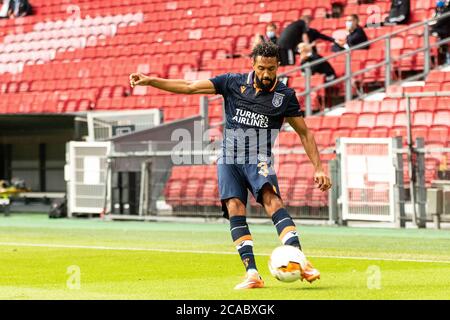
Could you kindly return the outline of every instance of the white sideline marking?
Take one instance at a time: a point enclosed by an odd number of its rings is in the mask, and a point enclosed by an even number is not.
[[[4,242],[0,242],[0,246],[8,246],[31,247],[57,248],[76,249],[106,250],[125,251],[145,251],[173,253],[182,253],[205,254],[230,255],[236,255],[236,252],[214,251],[190,250],[165,249],[151,248],[116,247],[102,246],[71,245],[59,244],[48,244],[26,243]],[[385,261],[408,262],[433,263],[437,263],[450,264],[450,261],[446,260],[432,260],[410,259],[379,258],[375,257],[342,256],[307,255],[310,257],[319,258],[350,259],[357,260],[374,260]],[[269,256],[269,254],[254,254],[257,256]]]

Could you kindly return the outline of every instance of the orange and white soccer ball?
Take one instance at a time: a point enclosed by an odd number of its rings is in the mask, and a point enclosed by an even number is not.
[[[277,279],[283,282],[292,282],[301,279],[301,270],[305,268],[307,263],[307,259],[301,250],[293,246],[287,245],[283,245],[274,249],[271,255],[268,263],[269,269],[272,275]]]

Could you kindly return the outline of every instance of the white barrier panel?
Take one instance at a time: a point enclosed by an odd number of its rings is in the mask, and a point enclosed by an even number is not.
[[[68,143],[66,159],[65,177],[67,182],[68,204],[68,214],[70,218],[75,213],[99,214],[103,212],[105,199],[107,172],[107,156],[111,147],[111,142],[72,142]]]
[[[394,201],[395,167],[394,167],[391,138],[340,138],[339,149],[341,156],[342,210],[343,220],[383,221],[395,222]]]

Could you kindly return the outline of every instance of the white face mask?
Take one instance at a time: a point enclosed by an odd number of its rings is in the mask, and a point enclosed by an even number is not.
[[[275,37],[275,32],[273,31],[268,31],[266,34],[268,38],[272,38]]]
[[[353,22],[351,21],[346,21],[345,24],[347,29],[351,29],[353,25]]]

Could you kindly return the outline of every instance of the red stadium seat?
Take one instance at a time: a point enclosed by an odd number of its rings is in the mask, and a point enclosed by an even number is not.
[[[356,127],[358,122],[358,115],[353,113],[345,113],[340,117],[339,128],[343,128],[352,129]]]
[[[314,133],[315,140],[318,146],[322,147],[326,147],[331,145],[335,142],[331,140],[333,139],[332,138],[331,131],[329,130],[322,130]]]
[[[318,130],[322,127],[321,125],[323,117],[313,116],[311,117],[306,117],[305,120],[306,123],[308,128],[314,131]]]
[[[422,86],[406,86],[408,87],[404,87],[404,89],[403,89],[405,93],[417,93],[422,92],[424,87]]]
[[[439,110],[434,113],[434,119],[432,124],[435,125],[441,125],[446,126],[448,127],[450,123],[450,110],[446,109],[448,110]]]
[[[403,137],[403,142],[406,143],[406,141],[407,131],[405,126],[395,126],[397,127],[392,127],[389,132],[389,136],[392,137],[396,137],[400,136]]]
[[[364,101],[363,108],[363,112],[366,113],[378,113],[380,110],[380,102],[378,101]]]
[[[358,128],[366,127],[367,128],[371,128],[375,126],[376,118],[376,114],[374,113],[363,113],[359,115],[357,125]]]
[[[296,175],[297,165],[294,163],[286,163],[280,165],[279,170],[277,176],[281,179],[289,179]]]
[[[351,137],[358,137],[356,138],[365,137],[369,137],[370,131],[370,129],[368,128],[360,127],[362,128],[357,128],[351,131]]]
[[[346,112],[349,113],[362,113],[363,111],[363,101],[358,100],[354,100],[346,103]]]
[[[389,128],[387,127],[375,127],[377,128],[373,128],[370,132],[370,137],[378,138],[382,138],[390,136],[389,135]]]
[[[411,10],[415,10],[426,9],[434,8],[435,2],[434,0],[424,0],[422,1],[412,1],[411,4]]]
[[[431,126],[433,122],[433,113],[430,111],[415,111],[413,119],[414,119],[413,124],[415,126]]]
[[[404,41],[403,37],[400,37],[399,36],[391,38],[390,47],[391,45],[391,50],[399,49],[403,49],[405,47],[404,42]]]
[[[433,97],[434,98],[421,98],[418,103],[417,108],[419,110],[423,110],[434,111],[436,108],[437,99]]]
[[[333,129],[338,128],[339,124],[339,121],[340,117],[336,116],[324,116],[322,119],[321,128],[324,129]]]
[[[410,109],[412,112],[416,110],[417,110],[418,103],[418,99],[414,98],[411,98],[410,101]],[[406,111],[407,105],[407,99],[400,99],[399,104],[399,111]]]
[[[439,97],[436,104],[436,110],[448,110],[448,109],[450,105],[450,97]]]
[[[412,138],[414,142],[416,139],[416,138],[420,137],[426,140],[426,139],[428,135],[428,130],[426,127],[419,126],[415,127],[412,127],[411,132],[412,130]]]
[[[390,112],[383,112],[378,114],[377,113],[375,127],[378,128],[389,128],[393,126],[394,122],[394,113]]]
[[[397,99],[389,99],[389,98],[383,100],[380,107],[380,112],[397,112],[398,110],[399,100]]]
[[[442,83],[446,81],[446,74],[448,73],[438,70],[432,70],[428,75],[426,79],[426,82],[429,83]]]
[[[407,116],[406,112],[398,112],[395,114],[394,121],[393,125],[397,127],[400,126],[407,126],[408,120],[407,121]]]
[[[337,129],[332,132],[332,142],[335,142],[337,138],[350,137],[351,129],[345,128],[339,128],[341,129]]]
[[[427,141],[434,141],[444,143],[448,142],[449,136],[449,128],[444,126],[432,126],[428,131]]]

